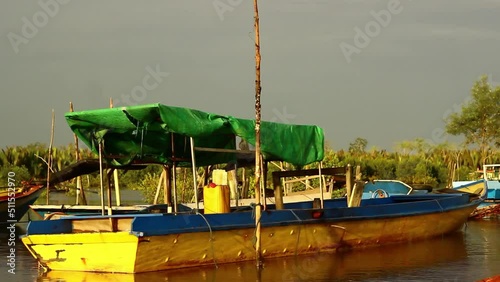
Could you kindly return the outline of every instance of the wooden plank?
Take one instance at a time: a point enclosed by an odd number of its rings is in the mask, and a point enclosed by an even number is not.
[[[361,202],[363,192],[364,188],[364,182],[362,181],[356,181],[353,188],[351,196],[349,202],[348,207],[359,207]]]
[[[307,170],[286,171],[279,171],[273,172],[273,178],[276,177],[289,177],[306,176],[310,176],[319,175],[319,170],[317,169],[305,169]],[[323,168],[322,171],[322,175],[333,175],[342,174],[346,173],[346,169],[343,167],[336,167],[334,168]]]
[[[273,183],[275,198],[275,202],[276,208],[277,210],[281,210],[284,208],[283,197],[283,188],[281,185],[281,178],[276,176],[275,175],[273,172]]]
[[[249,150],[231,149],[215,148],[199,147],[195,147],[194,150],[196,151],[215,152],[235,153],[248,154],[255,154],[255,151]]]
[[[309,180],[317,178],[319,178],[319,175],[315,175],[317,176],[309,176],[293,179],[289,180],[285,180],[285,183],[289,183],[302,182],[305,180]],[[306,185],[310,187],[312,186],[310,185]]]
[[[353,186],[352,177],[352,168],[350,164],[348,164],[346,170],[346,188],[347,200],[347,204],[349,204],[351,196]]]

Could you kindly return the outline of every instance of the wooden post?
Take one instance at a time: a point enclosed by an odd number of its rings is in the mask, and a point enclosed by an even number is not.
[[[193,177],[194,193],[194,197],[196,205],[196,212],[198,212],[199,208],[199,204],[197,184],[197,176],[195,159],[194,146],[195,146],[194,141],[194,140],[191,136],[190,139],[191,153],[192,169]]]
[[[85,195],[82,185],[82,177],[78,176],[76,180],[76,205],[83,204],[83,205],[87,205],[87,201]],[[76,134],[74,132],[75,152],[75,159],[77,163],[80,159],[80,155],[79,150],[78,138]],[[73,102],[70,102],[70,112],[74,112]]]
[[[255,245],[256,249],[256,262],[258,268],[262,267],[261,238],[261,225],[260,221],[261,217],[261,193],[260,189],[261,167],[261,159],[260,136],[261,103],[260,102],[261,91],[260,70],[260,60],[261,62],[260,49],[259,24],[258,5],[258,0],[254,0],[254,12],[255,44],[256,77],[255,84],[255,112],[256,116],[255,125],[255,176],[255,187],[256,205],[255,209],[256,235],[256,241]]]
[[[275,201],[276,209],[279,210],[283,209],[284,208],[283,197],[283,188],[282,184],[281,177],[277,177],[273,175],[273,184],[275,197]]]
[[[187,183],[186,182],[187,172],[187,168],[182,168],[183,174],[182,187],[181,202],[184,203],[185,203],[185,196]]]
[[[349,203],[351,197],[352,189],[352,184],[353,186],[352,179],[352,168],[350,164],[348,164],[346,170],[346,189],[347,199],[347,203]]]
[[[361,169],[359,165],[357,166],[356,167],[356,173],[355,177],[356,181],[361,181],[362,176],[361,171]]]
[[[324,188],[323,184],[322,169],[322,162],[319,162],[318,171],[319,176],[320,194],[320,201],[321,209],[325,208],[324,207]]]
[[[167,165],[164,165],[163,168],[165,175],[163,184],[164,186],[164,203],[168,205],[168,207],[171,207],[171,167]]]
[[[104,194],[103,172],[103,168],[102,151],[102,142],[100,139],[99,143],[98,148],[99,146],[99,160],[100,178],[100,194],[101,202],[102,214],[104,217],[105,213]]]
[[[116,205],[119,206],[121,205],[121,196],[119,183],[118,170],[114,169],[116,170],[113,170],[113,175],[114,185],[116,200]],[[109,105],[110,103],[110,108],[113,108],[113,100],[110,96]]]
[[[175,134],[171,133],[171,140],[172,160],[173,158],[172,165],[172,174],[171,172],[172,177],[171,194],[173,194],[173,212],[177,214],[177,191],[176,180],[177,170],[175,158],[175,150],[174,135]],[[171,206],[170,203],[169,206]]]
[[[235,200],[236,202],[236,206],[238,206],[238,197],[237,178],[237,172],[236,174],[237,168],[235,164],[235,167],[226,173],[228,173],[228,183],[230,190],[231,199]]]
[[[205,186],[209,184],[208,182],[209,176],[209,167],[207,166],[204,167],[203,177],[203,181],[202,186]]]
[[[160,175],[160,178],[158,183],[155,195],[153,204],[158,204],[158,200],[160,191],[163,183],[163,179],[165,176],[165,172],[164,169]]]
[[[107,190],[108,208],[108,215],[112,215],[112,195],[111,191],[112,181],[112,176],[114,169],[109,169],[106,175],[107,179]]]
[[[248,187],[249,185],[246,174],[246,168],[243,167],[242,170],[242,189],[241,198],[244,199],[248,198]]]
[[[48,158],[48,164],[46,190],[46,202],[47,206],[49,204],[50,184],[50,175],[52,164],[52,149],[54,136],[55,118],[55,114],[53,108],[52,111],[52,118],[51,131],[51,135],[49,147]]]
[[[121,206],[121,198],[119,182],[118,174],[118,170],[114,169],[113,171],[114,185],[116,200],[116,204],[117,206]]]
[[[266,195],[267,183],[268,162],[263,160],[263,158],[261,159],[262,169],[262,182],[263,186],[261,190],[264,192],[263,199],[263,209],[266,210],[267,210],[267,199]]]

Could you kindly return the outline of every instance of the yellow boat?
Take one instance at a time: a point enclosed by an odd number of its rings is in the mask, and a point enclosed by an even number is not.
[[[66,217],[60,219],[30,222],[26,236],[22,237],[22,242],[41,265],[51,270],[129,273],[137,273],[243,261],[255,259],[255,230],[252,210],[217,214],[188,213],[182,214],[160,214]],[[460,229],[470,214],[480,203],[481,199],[472,199],[469,194],[431,195],[417,195],[392,196],[388,198],[363,200],[360,207],[347,207],[345,199],[326,200],[324,210],[313,209],[313,202],[287,204],[283,210],[277,210],[271,205],[262,215],[262,254],[264,259],[322,252],[330,252],[345,248],[355,248],[423,239],[449,233]]]

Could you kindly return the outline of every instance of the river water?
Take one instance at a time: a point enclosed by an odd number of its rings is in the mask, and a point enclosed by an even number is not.
[[[43,275],[38,273],[37,263],[20,241],[15,241],[15,275],[9,271],[13,265],[8,265],[9,256],[13,256],[10,251],[9,240],[12,231],[16,237],[23,234],[23,228],[9,229],[5,225],[0,232],[0,256],[5,261],[0,264],[1,281],[114,281],[118,282],[159,281],[326,281],[474,281],[500,274],[500,220],[495,220],[468,221],[461,231],[441,237],[423,241],[329,254],[325,254],[266,260],[262,270],[257,270],[253,261],[243,263],[184,269],[173,271],[138,274],[104,274],[51,271]]]

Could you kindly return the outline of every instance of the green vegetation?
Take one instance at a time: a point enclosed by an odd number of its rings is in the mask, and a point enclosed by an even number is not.
[[[455,113],[449,116],[447,122],[447,132],[453,135],[464,135],[466,144],[474,144],[479,147],[481,162],[485,164],[494,146],[500,146],[500,86],[493,88],[488,82],[488,76],[483,76],[475,83],[471,91],[472,99],[463,106],[460,113]]]
[[[449,134],[465,136],[465,144],[458,146],[447,143],[431,144],[420,138],[398,142],[392,152],[375,148],[367,150],[368,140],[360,137],[356,138],[350,145],[347,151],[342,150],[336,151],[327,145],[322,167],[344,166],[348,164],[355,166],[360,165],[364,179],[397,179],[410,184],[424,184],[442,187],[449,186],[453,180],[467,180],[476,178],[475,172],[485,163],[500,163],[500,153],[498,149],[500,145],[500,87],[493,89],[488,85],[486,77],[482,77],[473,87],[471,93],[472,99],[462,107],[462,111],[451,115],[447,120],[446,128]],[[33,179],[42,180],[47,177],[47,165],[43,159],[47,159],[48,149],[45,144],[36,143],[25,146],[9,146],[0,151],[0,183],[7,183],[7,173],[13,170],[16,174],[16,181]],[[133,189],[142,191],[145,202],[153,202],[162,170],[162,166],[156,165],[142,170],[126,171],[119,171],[120,185],[121,189]],[[194,197],[191,168],[178,168],[177,173],[177,199],[182,202],[191,202]],[[75,151],[74,144],[52,149],[53,171],[58,171],[75,161]],[[82,177],[84,189],[98,191],[100,183],[98,173]],[[244,182],[249,184],[248,197],[253,197],[254,176],[253,168],[246,168]],[[272,163],[269,167],[267,187],[270,187],[271,175],[273,171],[280,170],[279,166],[289,169],[298,169],[289,164]],[[57,188],[73,193],[76,185],[74,180],[57,185]],[[81,158],[96,158],[87,148],[80,151]],[[290,190],[304,189],[304,183],[294,181]],[[318,187],[318,178],[307,181],[310,186]],[[342,190],[335,190],[332,194],[343,195]],[[159,202],[163,202],[163,192],[159,192]],[[318,164],[313,164],[303,168],[317,168]],[[243,171],[239,170],[238,179],[242,179]],[[199,169],[197,174],[201,177],[204,169]]]

